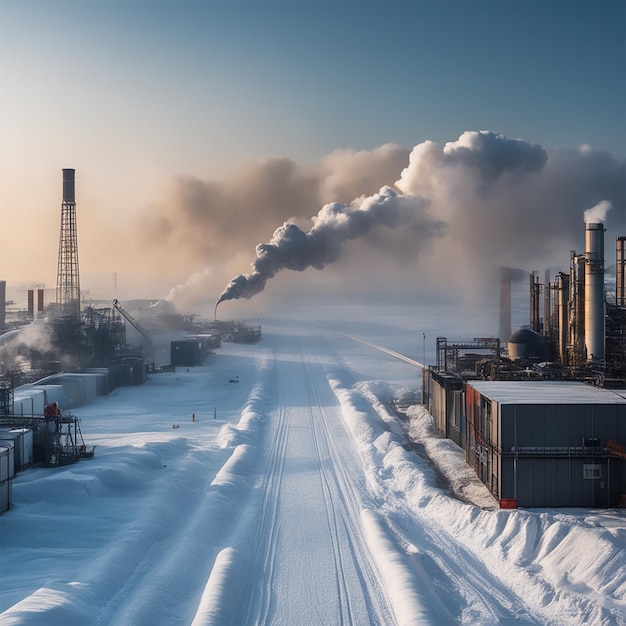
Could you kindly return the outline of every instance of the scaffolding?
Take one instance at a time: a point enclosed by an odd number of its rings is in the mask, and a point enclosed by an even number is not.
[[[39,463],[46,467],[54,467],[67,465],[75,463],[82,459],[88,459],[93,457],[95,448],[86,446],[81,432],[80,421],[77,417],[69,413],[64,414],[59,407],[57,402],[46,405],[44,415],[28,415],[24,416],[0,415],[0,426],[14,428],[25,428],[33,431],[33,450],[34,462]]]
[[[458,373],[465,370],[473,370],[477,361],[483,359],[485,355],[475,354],[475,351],[488,351],[495,359],[500,357],[500,338],[474,338],[473,341],[458,342],[450,341],[445,337],[436,337],[436,356],[437,360],[436,367],[438,371],[450,371]]]

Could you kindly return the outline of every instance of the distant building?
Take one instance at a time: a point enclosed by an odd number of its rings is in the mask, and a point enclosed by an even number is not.
[[[170,345],[170,351],[171,363],[174,366],[187,367],[192,367],[203,364],[208,354],[211,347],[219,347],[219,335],[215,338],[209,335],[197,335],[185,337],[179,340],[172,341]]]

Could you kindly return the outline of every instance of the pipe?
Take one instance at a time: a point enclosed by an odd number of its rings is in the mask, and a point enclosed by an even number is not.
[[[568,310],[569,288],[569,275],[561,272],[559,272],[555,278],[555,286],[557,293],[557,314],[556,318],[558,345],[559,362],[564,365],[568,364],[567,350],[568,340]]]

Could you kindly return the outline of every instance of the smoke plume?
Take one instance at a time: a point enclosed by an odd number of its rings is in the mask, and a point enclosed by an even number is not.
[[[303,165],[286,158],[272,157],[244,167],[221,180],[182,175],[173,180],[161,197],[135,217],[135,229],[115,227],[116,236],[128,234],[128,243],[117,247],[116,262],[137,272],[135,281],[153,297],[156,277],[160,280],[158,288],[166,296],[179,310],[205,309],[231,280],[242,286],[264,288],[273,270],[305,267],[310,259],[319,265],[334,262],[333,271],[307,275],[285,272],[274,278],[273,295],[283,288],[292,292],[337,290],[343,294],[454,293],[458,298],[485,296],[482,285],[494,285],[494,272],[499,266],[539,268],[567,265],[569,251],[584,246],[584,230],[579,223],[583,211],[604,199],[614,206],[606,216],[607,238],[624,233],[626,193],[626,168],[624,162],[588,146],[550,151],[539,145],[488,131],[467,131],[454,141],[443,143],[425,140],[410,149],[390,144],[370,150],[336,150],[314,164]],[[329,203],[340,203],[337,219],[344,219],[368,198],[374,198],[382,187],[394,188],[397,198],[415,206],[415,220],[410,217],[401,226],[379,220],[355,238],[333,239],[328,256],[315,258],[310,241],[321,227],[314,216]],[[253,254],[259,242],[262,261]],[[93,264],[107,257],[98,255]]]
[[[445,170],[442,187],[450,189],[450,183],[455,183],[454,172],[459,170],[463,174],[457,181],[455,193],[486,194],[493,183],[507,173],[522,175],[541,171],[547,160],[547,153],[540,147],[487,131],[463,133],[458,141],[446,144],[443,149],[432,142],[422,143],[411,152],[409,164],[395,185],[405,193],[399,194],[389,187],[382,188],[378,194],[356,201],[349,205],[337,203],[328,204],[320,210],[310,231],[306,233],[292,223],[286,223],[274,233],[270,243],[258,244],[251,274],[241,274],[232,279],[217,301],[252,297],[264,289],[268,280],[284,269],[301,271],[311,267],[319,269],[338,260],[345,241],[364,237],[378,224],[394,229],[401,225],[420,223],[422,234],[430,238],[444,235],[446,222],[427,215],[425,210],[437,196],[437,191],[432,185],[438,181],[433,176],[434,172]]]
[[[227,299],[250,298],[264,289],[267,282],[283,269],[302,271],[310,267],[320,270],[338,260],[343,245],[346,241],[362,237],[376,226],[381,225],[394,228],[402,224],[418,224],[431,234],[443,233],[443,225],[429,218],[424,212],[428,203],[423,199],[416,196],[401,196],[389,187],[383,187],[378,193],[350,204],[333,203],[325,205],[313,220],[315,225],[306,233],[293,223],[285,223],[275,231],[269,243],[259,244],[256,249],[256,258],[252,264],[253,270],[251,274],[241,274],[233,279],[218,298],[218,304]]]
[[[607,212],[613,207],[610,201],[603,200],[584,212],[584,221],[586,224],[599,223],[605,223]]]

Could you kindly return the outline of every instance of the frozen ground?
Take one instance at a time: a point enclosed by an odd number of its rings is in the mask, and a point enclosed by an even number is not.
[[[389,400],[408,397],[419,387],[420,369],[340,333],[353,335],[421,361],[426,347],[428,361],[440,320],[421,318],[415,309],[346,307],[305,307],[295,314],[261,320],[264,338],[256,345],[225,344],[200,367],[151,376],[141,388],[122,388],[77,411],[87,443],[97,446],[95,457],[61,469],[32,468],[17,475],[13,489],[13,508],[0,517],[0,623],[8,625],[266,625],[517,624],[626,625],[626,519],[623,511],[581,510],[498,510],[492,498],[465,465],[460,449],[433,434],[430,416],[417,404],[408,408],[408,425],[390,411]],[[414,452],[403,448],[409,436],[418,443]]]

